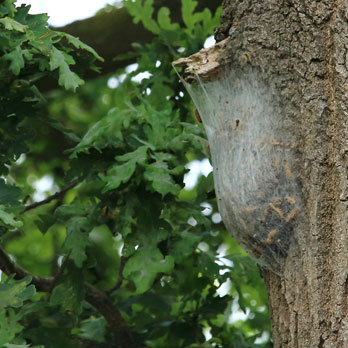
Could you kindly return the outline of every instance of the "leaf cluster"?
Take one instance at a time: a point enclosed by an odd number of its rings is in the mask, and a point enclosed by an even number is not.
[[[256,344],[257,337],[269,332],[264,288],[255,265],[243,252],[226,232],[221,222],[214,223],[212,217],[217,212],[212,175],[200,176],[194,190],[186,190],[183,183],[189,161],[209,157],[204,129],[194,120],[192,105],[170,63],[181,55],[189,55],[201,47],[218,21],[220,10],[213,16],[208,9],[200,13],[195,12],[196,0],[182,0],[183,24],[171,23],[169,9],[161,8],[154,18],[153,0],[123,1],[133,18],[157,35],[151,44],[135,44],[131,53],[117,59],[135,57],[137,65],[84,85],[76,73],[88,67],[95,70],[95,61],[101,58],[90,48],[69,35],[49,30],[46,15],[28,15],[28,6],[15,8],[12,1],[7,0],[0,5],[0,24],[4,29],[0,34],[0,44],[1,104],[0,148],[3,178],[0,182],[0,221],[1,243],[17,261],[35,275],[53,277],[52,293],[36,293],[28,278],[15,281],[11,275],[0,284],[6,315],[0,329],[9,332],[0,346],[70,347],[98,346],[102,347],[121,346],[126,335],[134,347],[270,347],[270,343]],[[45,103],[34,83],[45,75],[54,76],[67,91],[56,91]],[[37,199],[39,178],[53,182],[41,199]],[[232,319],[243,312],[247,314],[248,320]],[[101,297],[96,300],[91,294],[91,286]],[[109,315],[111,309],[122,317],[114,326],[117,314]],[[201,210],[207,203],[211,208],[209,214]],[[204,337],[210,331],[212,339]],[[76,94],[71,93],[80,85]]]

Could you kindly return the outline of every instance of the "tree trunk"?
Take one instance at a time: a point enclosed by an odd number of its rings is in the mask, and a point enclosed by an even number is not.
[[[274,346],[279,348],[318,347],[333,348],[348,347],[348,233],[347,229],[348,179],[347,175],[348,145],[348,55],[348,6],[345,1],[257,0],[225,0],[221,27],[216,30],[216,39],[222,42],[214,48],[177,63],[186,66],[185,79],[205,124],[212,152],[217,197],[225,225],[246,249],[259,260],[268,291]],[[195,92],[194,79],[200,83],[202,93]],[[215,126],[218,117],[225,117],[223,125]],[[277,168],[281,164],[283,175]],[[272,143],[264,141],[273,138]],[[285,203],[294,207],[285,207]],[[240,182],[238,187],[236,177]]]

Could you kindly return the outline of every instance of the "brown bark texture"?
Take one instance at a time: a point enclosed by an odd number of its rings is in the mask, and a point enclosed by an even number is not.
[[[297,165],[290,163],[294,176],[290,171],[290,167],[285,168],[289,177],[293,175],[301,202],[297,216],[289,213],[285,216],[283,206],[275,199],[269,204],[272,214],[284,222],[289,234],[288,244],[279,257],[281,261],[276,268],[268,267],[261,269],[267,286],[272,323],[272,334],[275,348],[305,348],[309,347],[336,348],[348,347],[348,226],[347,222],[348,188],[348,81],[348,5],[347,1],[311,0],[225,0],[221,26],[215,31],[216,40],[223,43],[219,48],[219,58],[213,57],[225,70],[219,75],[215,61],[212,65],[213,77],[207,77],[207,69],[200,75],[199,65],[209,64],[209,52],[200,52],[205,58],[194,57],[178,64],[190,66],[185,71],[187,75],[198,75],[208,98],[219,98],[209,93],[209,80],[219,79],[228,70],[234,72],[227,77],[241,83],[233,88],[236,95],[240,86],[244,86],[243,75],[253,73],[263,84],[251,83],[252,87],[263,91],[256,96],[268,105],[272,99],[276,106],[262,109],[277,116],[270,121],[283,125],[283,136],[296,140],[295,147],[291,147]],[[232,231],[238,224],[233,204],[233,192],[226,198],[223,193],[229,190],[220,181],[234,182],[232,178],[238,170],[221,164],[232,160],[236,149],[229,151],[219,148],[212,152],[212,158],[221,156],[221,151],[225,151],[221,159],[214,164],[231,171],[221,175],[214,166],[214,173],[219,204],[225,225],[258,260],[266,250],[264,246],[283,242],[281,232],[277,226],[260,241],[244,234],[242,227],[251,225],[247,219],[241,224],[241,235]],[[237,136],[236,129],[243,126],[243,117],[256,106],[250,102],[250,108],[243,110],[233,129],[224,126],[224,135],[230,129],[230,137]],[[272,146],[280,143],[276,127],[272,127],[276,141]],[[293,219],[299,221],[290,228],[287,224]],[[291,202],[291,196],[277,188]],[[258,210],[250,203],[249,212]],[[270,118],[268,114],[263,116],[264,121]],[[281,250],[278,245],[273,250]]]
[[[270,271],[263,271],[268,290],[274,345],[281,348],[316,347],[331,348],[348,347],[348,251],[347,208],[348,190],[347,169],[348,143],[347,122],[348,62],[347,58],[348,40],[348,7],[346,1],[333,1],[269,0],[263,1],[253,0],[245,1],[227,0],[222,18],[223,25],[216,33],[217,39],[230,38],[223,56],[233,64],[243,64],[243,57],[248,56],[248,64],[259,68],[263,78],[278,93],[284,117],[288,117],[297,125],[294,130],[298,135],[301,164],[300,177],[305,214],[308,220],[305,228],[295,230],[296,245],[288,255],[282,277]]]

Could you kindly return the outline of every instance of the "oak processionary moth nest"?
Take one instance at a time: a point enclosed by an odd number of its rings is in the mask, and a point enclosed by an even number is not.
[[[206,130],[211,152],[216,193],[220,213],[226,227],[244,248],[261,266],[280,274],[290,247],[295,229],[303,218],[301,199],[301,189],[297,180],[299,165],[297,158],[297,143],[291,122],[281,116],[281,110],[275,96],[260,78],[260,73],[250,68],[237,72],[231,67],[226,67],[213,79],[204,79],[198,74],[189,74],[186,67],[182,80],[190,94],[199,112]],[[173,65],[187,65],[187,57],[185,62],[179,60]]]

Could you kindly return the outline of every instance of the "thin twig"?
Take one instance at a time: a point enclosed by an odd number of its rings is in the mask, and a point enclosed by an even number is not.
[[[30,197],[30,195],[26,195],[24,198],[22,203],[24,204],[22,205],[25,205],[29,199]]]
[[[43,205],[47,204],[54,200],[58,199],[64,196],[66,193],[68,191],[77,185],[80,182],[77,180],[75,180],[67,186],[60,191],[52,195],[41,201],[37,202],[36,202],[25,207],[25,209],[21,212],[23,213],[36,208]]]
[[[118,274],[118,278],[116,284],[110,289],[105,292],[109,295],[111,294],[118,289],[122,284],[124,278],[123,277],[123,272],[125,265],[129,258],[129,257],[122,256],[120,260],[120,266]]]

